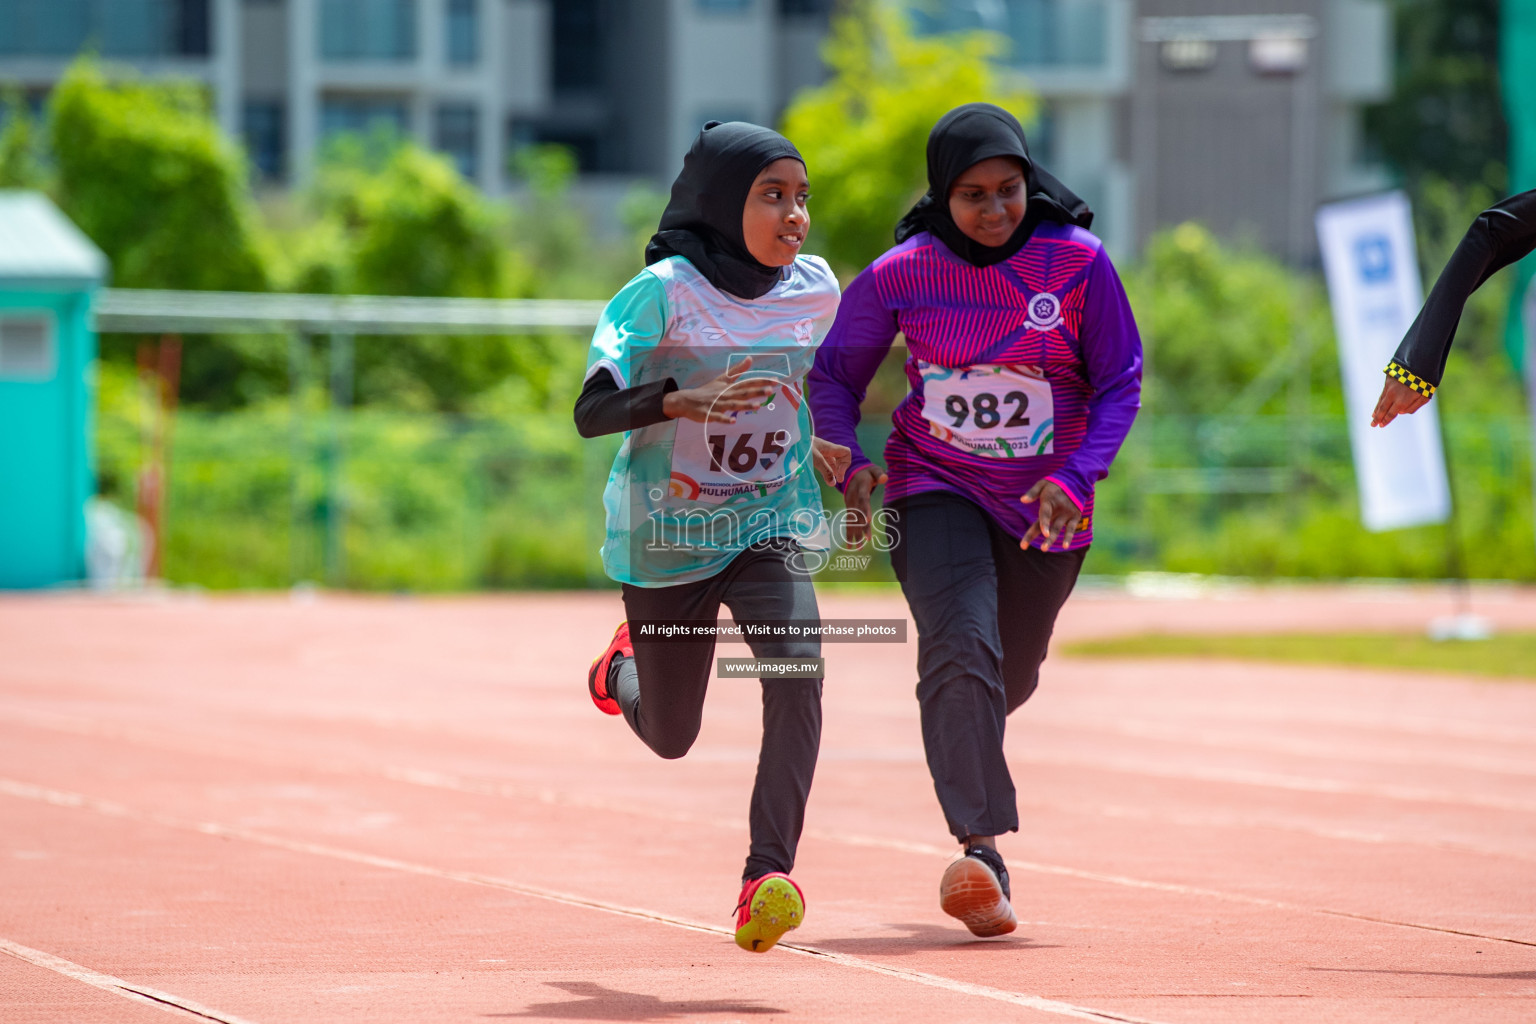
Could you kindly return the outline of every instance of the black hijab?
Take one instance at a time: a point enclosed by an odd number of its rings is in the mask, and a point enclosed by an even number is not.
[[[964,260],[978,266],[989,266],[1011,257],[1028,241],[1037,225],[1046,220],[1089,228],[1094,216],[1088,205],[1030,158],[1023,128],[1014,116],[1002,108],[988,103],[969,103],[949,111],[934,127],[926,144],[929,191],[896,226],[897,243],[928,230]],[[1001,246],[984,246],[963,233],[953,219],[948,205],[951,185],[965,170],[984,160],[1001,155],[1021,159],[1025,171],[1027,202],[1025,217],[1010,239]]]
[[[743,211],[754,180],[768,164],[785,157],[805,161],[788,139],[769,129],[745,122],[708,122],[685,156],[683,168],[672,187],[669,201],[658,228],[645,249],[646,265],[677,255],[685,256],[716,288],[744,299],[755,299],[769,292],[782,278],[782,268],[760,264],[747,249],[742,229]]]

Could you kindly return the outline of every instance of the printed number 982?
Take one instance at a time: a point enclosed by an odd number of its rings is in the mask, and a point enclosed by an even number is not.
[[[945,398],[945,411],[954,421],[952,425],[957,428],[963,427],[969,419],[975,427],[983,429],[996,428],[1001,422],[1004,427],[1024,427],[1030,425],[1030,419],[1024,415],[1029,405],[1028,396],[1022,391],[1012,391],[1004,395],[1000,403],[997,395],[989,392],[982,392],[975,395],[969,404],[963,395],[951,394]],[[1006,423],[1002,423],[1002,414],[1007,409],[999,409],[1000,404],[1005,406],[1012,404],[1015,408]]]

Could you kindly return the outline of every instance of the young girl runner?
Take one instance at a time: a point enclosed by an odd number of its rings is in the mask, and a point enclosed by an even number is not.
[[[811,375],[810,400],[820,433],[854,451],[845,489],[848,506],[868,517],[871,491],[884,482],[893,564],[917,625],[920,717],[927,761],[948,826],[965,850],[941,878],[941,907],[979,936],[1004,934],[1016,928],[1005,867],[993,837],[1018,829],[1016,794],[1003,751],[1005,718],[1034,691],[1056,616],[1074,584],[1091,539],[1094,482],[1104,477],[1138,410],[1142,347],[1122,286],[1098,239],[1085,229],[1092,218],[1083,202],[1031,161],[1019,121],[996,105],[968,104],[949,112],[933,129],[926,148],[930,191],[897,226],[897,244],[852,282]],[[865,390],[899,330],[907,339],[910,392],[897,408],[885,451],[888,476],[860,452],[854,432]],[[868,526],[851,529],[856,544]]]
[[[627,618],[589,672],[589,695],[600,710],[624,720],[662,758],[682,758],[697,737],[715,646],[714,636],[676,637],[667,626],[714,626],[723,603],[739,625],[820,621],[817,604],[799,544],[817,545],[825,529],[813,462],[830,483],[840,481],[851,457],[847,449],[813,440],[800,390],[818,343],[831,326],[839,298],[838,282],[822,259],[799,255],[809,223],[806,167],[792,143],[773,131],[745,123],[708,123],[691,148],[646,255],[647,266],[609,302],[590,347],[586,382],[574,414],[583,437],[625,431],[604,495],[607,525],[602,553],[606,572],[620,582]],[[804,895],[789,877],[819,750],[821,671],[807,668],[779,677],[763,676],[763,739],[750,810],[751,841],[737,913],[737,944],[763,953],[804,919]],[[753,657],[819,661],[819,639],[749,637]]]

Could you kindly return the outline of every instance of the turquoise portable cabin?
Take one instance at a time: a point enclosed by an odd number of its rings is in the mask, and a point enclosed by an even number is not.
[[[35,588],[82,580],[85,575],[85,504],[94,492],[93,454],[95,337],[91,324],[91,298],[107,277],[108,263],[103,253],[41,193],[0,190],[0,588]]]

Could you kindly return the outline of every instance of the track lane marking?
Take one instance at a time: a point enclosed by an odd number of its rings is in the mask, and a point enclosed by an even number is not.
[[[0,793],[69,809],[93,811],[105,816],[221,838],[236,839],[286,851],[313,855],[414,875],[492,888],[528,897],[676,927],[686,930],[732,938],[734,930],[653,910],[619,904],[473,872],[458,871],[210,822],[194,822],[142,811],[115,802],[99,800],[83,795],[0,778]],[[777,946],[795,954],[956,993],[984,998],[1051,1014],[1107,1024],[1166,1024],[1145,1018],[1107,1012],[1060,1001],[893,966],[808,945],[781,941]],[[58,961],[90,977],[80,978],[100,987],[115,985],[117,989],[162,1002],[221,1024],[252,1024],[238,1018],[218,1014],[176,997],[100,975],[65,961]],[[51,955],[21,947],[16,947],[44,958]]]
[[[338,774],[365,774],[390,781],[475,795],[506,799],[531,799],[550,806],[578,808],[741,831],[746,821],[651,808],[647,809],[544,789],[533,789],[506,784],[473,783],[442,772],[386,766],[379,768],[354,763],[335,767],[298,766],[278,758],[266,758],[265,763],[297,770],[329,771]],[[1299,913],[1316,914],[1389,926],[1536,947],[1536,941],[1420,923],[1349,911],[1291,903],[1251,895],[1038,862],[1009,859],[1010,868],[1113,885],[1197,897]],[[803,837],[820,841],[947,859],[955,855],[954,848],[887,837],[863,836],[851,833],[806,829]],[[231,756],[225,747],[198,752]],[[10,780],[0,779],[0,791],[9,792]],[[1492,856],[1516,856],[1490,851],[1473,851]],[[1324,838],[1351,838],[1341,834]]]
[[[253,1024],[247,1020],[222,1011],[214,1010],[188,999],[96,971],[55,955],[5,939],[0,937],[0,952],[20,960],[136,1002],[142,1002],[167,1011],[218,1024]]]
[[[0,793],[74,809],[88,809],[107,815],[216,836],[242,839],[271,846],[423,875],[500,888],[538,898],[604,910],[730,936],[731,930],[651,911],[619,905],[470,872],[460,872],[214,823],[198,823],[133,809],[125,805],[0,777]],[[1266,898],[1023,860],[1010,860],[1010,868],[1138,889],[1207,898],[1289,912],[1316,914],[1392,927],[1410,929],[1536,948],[1536,941],[1392,919],[1379,916],[1296,904]],[[953,856],[953,850],[928,844],[843,834],[840,841],[850,845],[929,855]],[[807,946],[780,943],[786,947],[874,971],[915,978],[937,978]],[[1104,1014],[1094,1019],[1135,1021]],[[825,838],[806,830],[808,838]]]
[[[1402,802],[1429,803],[1536,814],[1536,801],[1462,793],[1428,788],[1360,783],[1335,779],[1239,769],[1171,769],[1134,759],[1105,760],[1101,758],[1048,757],[1026,753],[1009,755],[1009,761],[1045,766],[1083,768],[1176,781],[1186,780],[1331,795],[1364,796]],[[258,755],[247,747],[241,754],[232,754],[228,744],[186,742],[178,738],[172,742],[147,730],[116,727],[60,715],[17,714],[0,711],[0,719],[21,725],[95,738],[107,738],[168,750],[241,758],[276,766],[329,771],[339,773],[360,772],[393,778],[391,768],[377,769],[358,762],[334,762],[337,767],[304,765],[268,754]],[[436,773],[421,771],[423,776]]]
[[[106,739],[170,753],[215,757],[301,772],[316,772],[356,777],[360,776],[501,799],[532,800],[551,806],[600,810],[665,821],[743,829],[745,820],[700,816],[686,812],[614,802],[556,790],[509,783],[479,783],[439,771],[345,761],[319,762],[280,756],[248,746],[239,748],[143,730],[55,714],[8,714],[0,710],[0,720],[25,727],[49,730],[92,739]],[[1268,829],[1350,843],[1418,847],[1485,857],[1536,862],[1536,854],[1489,848],[1466,842],[1430,840],[1306,824],[1288,820],[1145,809],[1044,800],[1026,794],[1020,798],[1030,806],[1067,814],[1145,821],[1161,824],[1213,828]],[[827,833],[816,837],[839,843],[844,836]],[[891,849],[904,849],[901,840],[885,838]],[[937,848],[921,843],[917,852],[928,853]]]

